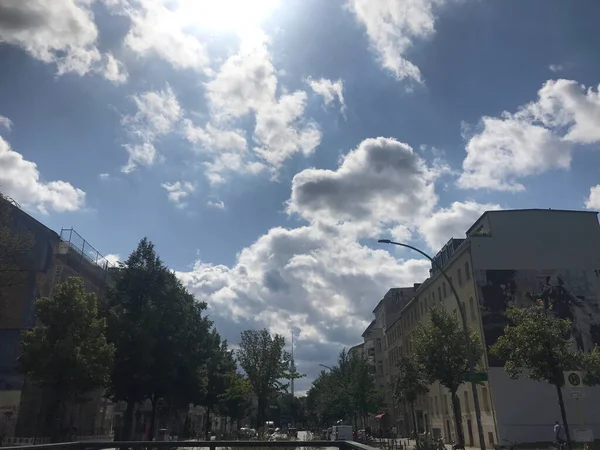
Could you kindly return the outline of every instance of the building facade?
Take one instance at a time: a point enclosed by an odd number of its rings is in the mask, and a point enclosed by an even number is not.
[[[38,298],[51,296],[54,286],[65,281],[70,276],[81,276],[87,290],[102,295],[110,277],[109,265],[100,254],[72,229],[62,230],[60,235],[46,227],[15,205],[0,199],[3,208],[9,208],[10,227],[16,233],[23,233],[31,236],[31,245],[27,252],[19,258],[17,272],[18,279],[8,287],[2,287],[0,310],[0,413],[3,436],[38,437],[43,419],[43,392],[26,378],[18,369],[18,360],[21,350],[21,332],[36,326],[35,302]],[[112,405],[103,397],[102,392],[90,393],[90,401],[78,404],[68,411],[74,425],[80,435],[95,435],[109,433],[112,421]]]
[[[533,210],[486,211],[466,233],[466,239],[451,239],[434,258],[448,276],[459,297],[458,302],[447,281],[434,265],[430,272],[430,277],[419,286],[396,320],[387,327],[385,335],[388,345],[388,360],[391,368],[400,355],[412,355],[412,337],[418,324],[425,320],[431,307],[441,307],[460,318],[459,306],[463,309],[468,326],[480,335],[485,351],[478,367],[489,377],[477,387],[484,436],[489,447],[506,439],[521,442],[540,442],[553,440],[552,424],[560,418],[555,389],[548,384],[524,379],[511,380],[504,370],[502,362],[492,357],[487,350],[497,341],[507,323],[506,309],[512,306],[527,307],[540,298],[552,304],[560,316],[573,321],[571,336],[574,349],[589,351],[600,342],[600,228],[596,213],[585,211]],[[431,386],[429,393],[417,401],[416,423],[420,432],[429,431],[449,442],[456,439],[449,392],[437,383]],[[582,399],[572,399],[569,389],[565,389],[565,401],[569,423],[580,432],[600,436],[600,412],[593,406],[600,401],[600,387],[586,387]],[[466,445],[479,446],[471,386],[466,383],[458,390]]]

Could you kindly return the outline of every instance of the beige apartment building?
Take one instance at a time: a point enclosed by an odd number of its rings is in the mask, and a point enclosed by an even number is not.
[[[600,340],[600,228],[596,213],[586,211],[530,210],[487,211],[467,230],[465,239],[451,239],[434,258],[450,278],[457,291],[469,327],[479,334],[486,349],[479,368],[489,378],[477,387],[484,435],[489,447],[506,439],[521,442],[552,441],[552,424],[560,418],[555,389],[548,384],[524,379],[510,380],[500,362],[489,355],[487,349],[496,342],[507,322],[505,313],[508,306],[530,306],[533,300],[542,297],[561,307],[560,314],[573,322],[573,347],[589,352]],[[458,315],[458,303],[442,273],[433,266],[429,278],[420,285],[396,319],[384,329],[391,380],[400,354],[412,355],[411,340],[417,325],[426,318],[430,308],[436,306]],[[429,393],[418,400],[416,407],[417,429],[441,436],[448,442],[456,439],[449,395],[446,389],[436,383],[432,385]],[[583,392],[565,388],[564,396],[568,417],[575,436],[592,432],[596,437],[600,436],[600,411],[595,407],[600,401],[600,387],[586,387]],[[479,446],[471,387],[466,382],[458,391],[466,445]],[[413,419],[389,407],[385,410],[400,431]]]

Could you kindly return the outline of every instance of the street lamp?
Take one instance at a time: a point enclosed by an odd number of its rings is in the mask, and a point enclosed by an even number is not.
[[[480,445],[481,450],[486,450],[486,447],[483,428],[481,420],[481,413],[477,388],[477,383],[475,380],[475,363],[471,349],[469,332],[466,319],[466,315],[459,298],[459,296],[451,280],[441,266],[430,256],[421,250],[417,248],[407,244],[395,242],[388,239],[381,239],[377,241],[380,243],[397,245],[403,247],[408,248],[422,255],[431,261],[432,265],[439,271],[448,283],[457,303],[461,318],[464,337],[466,343],[469,371],[469,376],[471,383],[472,392]]]
[[[318,364],[318,366],[328,369],[329,371],[333,371],[333,369],[329,366],[322,364]]]

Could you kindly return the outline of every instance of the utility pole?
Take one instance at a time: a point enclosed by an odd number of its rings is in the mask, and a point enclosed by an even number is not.
[[[294,358],[294,334],[292,329],[291,340],[291,357],[290,368],[290,372],[292,376],[291,383],[291,393],[292,397],[294,397],[295,391],[295,381],[294,377],[296,373],[296,370]]]

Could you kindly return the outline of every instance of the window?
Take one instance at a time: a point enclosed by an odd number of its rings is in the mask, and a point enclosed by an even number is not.
[[[435,414],[439,416],[440,412],[439,407],[438,397],[436,395],[435,398]]]
[[[462,286],[463,282],[462,275],[462,270],[459,268],[457,271],[458,285],[461,286]]]
[[[470,314],[471,320],[475,320],[476,317],[474,300],[473,297],[470,297],[469,302]]]
[[[448,415],[448,408],[447,395],[444,395],[443,398],[442,403],[443,401],[443,411],[445,415]]]
[[[484,411],[488,412],[490,411],[490,407],[488,394],[488,390],[486,387],[482,387],[482,396],[484,408]]]
[[[442,286],[443,296],[445,298],[447,297],[447,293],[446,284],[445,281]]]
[[[432,303],[435,304],[435,292],[433,289],[431,294],[432,296]]]
[[[467,261],[464,266],[465,270],[465,276],[466,280],[470,280],[471,278],[471,276],[469,262]]]
[[[462,315],[464,316],[465,320],[466,320],[468,316],[467,317],[467,312],[466,307],[464,302],[461,302]]]
[[[382,343],[381,338],[377,338],[376,341],[376,350],[377,352],[381,352],[382,350]]]
[[[438,287],[438,300],[441,301],[442,299],[441,287]]]
[[[465,391],[464,394],[464,405],[466,413],[469,414],[471,411],[469,400],[468,391]]]

